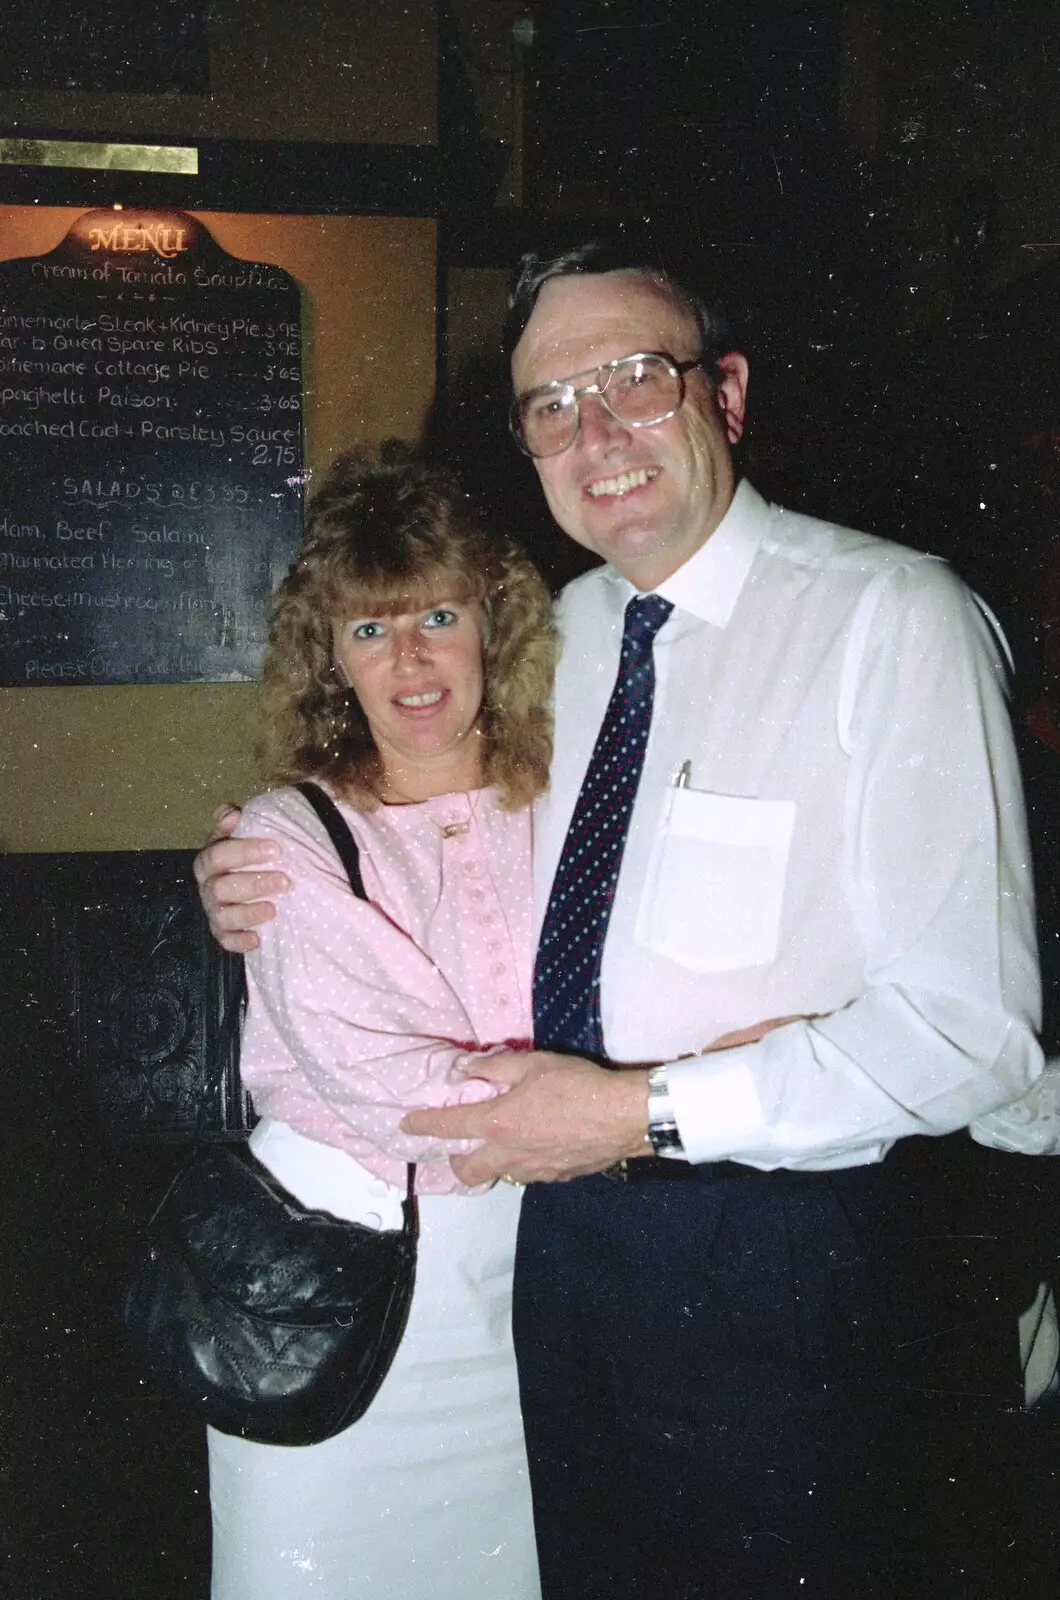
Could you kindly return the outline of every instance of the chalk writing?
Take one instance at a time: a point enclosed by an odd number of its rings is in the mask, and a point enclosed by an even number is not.
[[[180,212],[95,212],[78,219],[64,243],[48,257],[0,262],[0,583],[0,682],[30,684],[227,680],[257,675],[263,650],[266,597],[290,562],[300,533],[302,484],[301,323],[297,286],[280,269],[227,258],[197,220]]]

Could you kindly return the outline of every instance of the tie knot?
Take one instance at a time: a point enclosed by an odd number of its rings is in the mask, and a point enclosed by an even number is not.
[[[673,603],[656,594],[635,595],[629,602],[625,610],[624,642],[642,646],[649,645],[672,611]]]

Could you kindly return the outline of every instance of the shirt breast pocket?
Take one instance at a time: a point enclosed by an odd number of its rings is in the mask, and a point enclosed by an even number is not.
[[[783,898],[796,808],[794,802],[738,798],[685,788],[669,790],[664,817],[654,845],[636,927],[637,942],[693,972],[722,972],[770,964],[776,958]]]

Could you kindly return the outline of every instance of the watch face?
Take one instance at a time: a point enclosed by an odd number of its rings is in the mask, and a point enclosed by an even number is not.
[[[684,1156],[684,1149],[668,1089],[667,1068],[665,1064],[659,1064],[648,1071],[648,1139],[656,1155]]]
[[[652,1147],[656,1154],[684,1155],[684,1149],[676,1123],[671,1116],[657,1120],[653,1119],[649,1124],[648,1135]]]

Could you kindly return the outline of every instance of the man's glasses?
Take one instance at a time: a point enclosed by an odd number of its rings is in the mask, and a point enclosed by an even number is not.
[[[615,419],[634,428],[665,422],[679,411],[685,396],[684,373],[702,364],[702,357],[678,363],[665,352],[633,354],[541,386],[516,397],[509,412],[509,427],[519,447],[533,458],[543,458],[561,453],[573,444],[580,428],[580,400],[583,395],[595,395]],[[590,377],[594,380],[583,384],[576,380]]]

